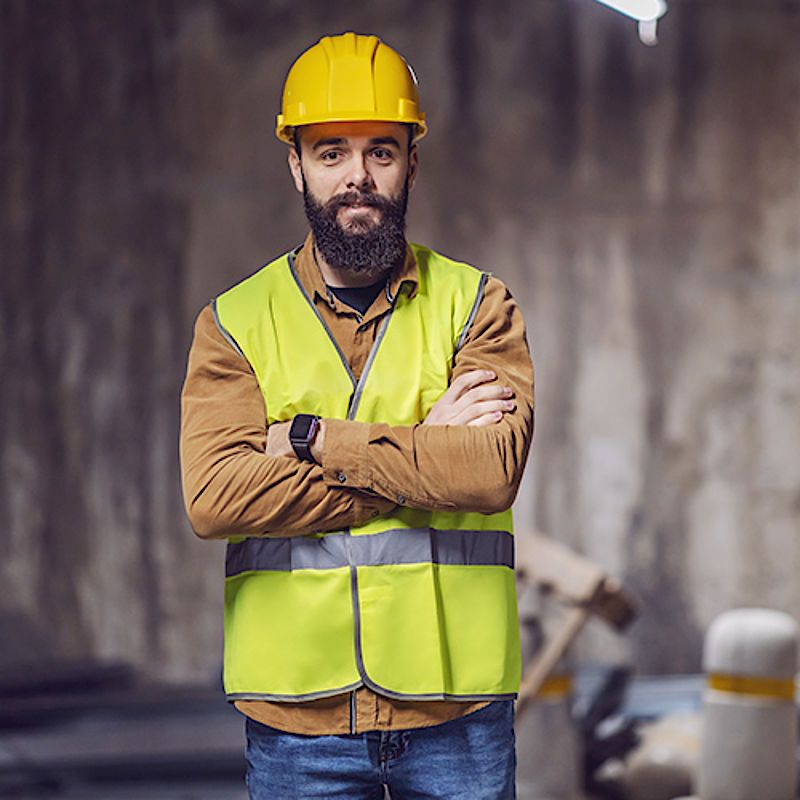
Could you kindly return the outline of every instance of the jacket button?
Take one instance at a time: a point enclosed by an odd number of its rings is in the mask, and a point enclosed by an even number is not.
[[[401,494],[397,496],[397,502],[400,506],[401,505],[405,504],[406,500],[405,496]]]
[[[340,483],[345,483],[346,481],[346,475],[342,472],[337,473],[337,478]]]

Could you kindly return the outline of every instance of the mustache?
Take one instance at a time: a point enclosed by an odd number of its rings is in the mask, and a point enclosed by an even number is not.
[[[351,190],[334,196],[325,203],[323,208],[326,213],[333,216],[342,208],[360,205],[373,207],[379,210],[384,211],[392,207],[392,200],[375,193],[366,191]]]

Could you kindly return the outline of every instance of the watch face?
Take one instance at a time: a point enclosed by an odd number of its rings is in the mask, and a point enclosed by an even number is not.
[[[304,415],[297,415],[294,419],[290,431],[291,437],[304,440],[308,438],[315,420],[312,415],[302,414]]]

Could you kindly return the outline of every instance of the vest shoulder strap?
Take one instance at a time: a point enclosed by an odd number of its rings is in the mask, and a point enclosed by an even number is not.
[[[258,269],[255,273],[241,280],[211,301],[213,315],[218,328],[223,336],[240,354],[247,358],[243,349],[235,334],[240,322],[253,319],[263,307],[265,298],[286,278],[286,274],[290,269],[289,260],[291,252],[282,255]]]

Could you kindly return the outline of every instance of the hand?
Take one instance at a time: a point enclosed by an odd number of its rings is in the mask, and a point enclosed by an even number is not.
[[[496,374],[488,370],[474,370],[458,377],[432,408],[423,424],[428,425],[460,425],[483,426],[499,422],[505,413],[513,411],[516,407],[513,392],[510,388],[492,382],[496,380]]]
[[[276,422],[269,425],[267,431],[266,454],[272,456],[279,456],[297,458],[289,439],[289,432],[291,425],[291,421],[285,422]]]

